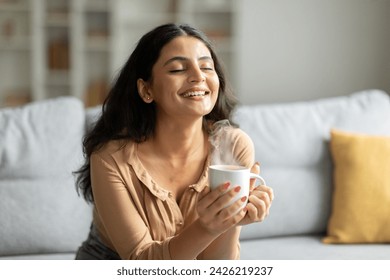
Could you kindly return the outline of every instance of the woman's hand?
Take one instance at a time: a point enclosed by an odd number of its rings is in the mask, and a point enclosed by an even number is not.
[[[246,197],[239,199],[232,204],[227,206],[240,190],[240,186],[228,190],[230,186],[230,182],[226,182],[213,190],[211,192],[208,186],[199,194],[198,205],[197,203],[198,220],[201,226],[211,234],[215,235],[219,235],[236,225],[244,218],[246,211],[242,209],[246,199]]]
[[[274,196],[273,191],[270,187],[262,185],[255,187],[256,179],[251,179],[250,186],[250,191],[249,195],[248,202],[244,209],[246,209],[246,214],[242,221],[240,221],[239,225],[244,225],[256,222],[260,222],[264,220],[269,214],[270,209]],[[260,174],[260,167],[258,163],[255,163],[251,169],[252,173]]]

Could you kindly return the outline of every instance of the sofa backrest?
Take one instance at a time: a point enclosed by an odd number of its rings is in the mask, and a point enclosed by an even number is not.
[[[371,134],[390,135],[390,100],[388,94],[379,90],[371,90],[354,93],[348,96],[328,98],[306,102],[299,102],[280,104],[239,106],[233,118],[252,139],[255,146],[256,158],[261,164],[261,173],[266,178],[267,184],[273,187],[276,197],[272,207],[270,217],[263,222],[243,227],[241,238],[246,239],[288,235],[311,234],[325,233],[331,209],[332,188],[332,163],[329,150],[330,129],[337,128],[353,132],[359,132]],[[101,105],[87,110],[86,115],[87,130],[93,125],[101,113]]]
[[[268,185],[273,187],[275,194],[275,199],[271,208],[270,215],[264,222],[243,227],[241,238],[246,239],[285,235],[316,234],[325,232],[331,208],[332,186],[332,162],[328,147],[331,127],[348,131],[384,135],[390,135],[390,103],[388,94],[378,90],[372,90],[355,93],[349,96],[330,98],[316,101],[269,105],[242,106],[237,109],[234,119],[240,126],[252,139],[255,145],[256,159],[261,165],[261,173],[266,180]]]
[[[0,109],[0,256],[27,254],[40,254],[74,252],[87,235],[91,218],[91,209],[75,191],[73,172],[82,164],[81,140],[85,132],[96,120],[102,108],[96,107],[85,111],[81,101],[70,96],[30,104],[20,108]],[[390,105],[389,96],[384,92],[373,90],[345,96],[307,102],[269,105],[239,106],[233,118],[254,141],[257,159],[261,164],[262,174],[274,189],[276,197],[272,206],[270,216],[263,222],[243,227],[242,239],[247,239],[286,235],[323,233],[325,230],[331,207],[332,181],[332,164],[328,147],[331,128],[373,134],[390,135]]]
[[[0,109],[0,256],[5,256],[25,254],[41,254],[74,252],[81,243],[87,236],[91,218],[91,209],[82,198],[77,195],[72,172],[79,168],[82,162],[82,150],[81,141],[85,128],[85,114],[84,107],[81,101],[71,96],[33,103],[19,108]]]

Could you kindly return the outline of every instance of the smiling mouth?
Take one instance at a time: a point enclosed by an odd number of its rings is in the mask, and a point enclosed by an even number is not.
[[[209,94],[211,92],[207,91],[190,91],[192,92],[187,92],[180,95],[183,97],[202,97]]]

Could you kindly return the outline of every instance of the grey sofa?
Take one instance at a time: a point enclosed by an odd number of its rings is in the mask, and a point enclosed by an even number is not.
[[[255,144],[256,158],[261,164],[262,174],[274,189],[275,198],[270,215],[263,223],[250,225],[243,228],[241,239],[241,259],[390,259],[390,244],[327,245],[320,240],[325,236],[332,203],[332,162],[328,146],[330,128],[377,134],[390,135],[390,103],[388,94],[375,89],[346,96],[313,101],[281,104],[242,106],[236,110],[235,119],[252,138]],[[0,110],[0,259],[73,259],[77,248],[87,235],[91,219],[91,207],[76,195],[72,173],[82,162],[81,141],[83,134],[93,122],[99,112],[99,107],[86,110],[77,98],[64,97],[30,104],[20,108]]]

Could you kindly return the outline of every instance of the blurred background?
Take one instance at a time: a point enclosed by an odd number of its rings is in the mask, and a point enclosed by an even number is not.
[[[140,37],[155,26],[170,22],[188,23],[202,30],[212,39],[225,66],[228,77],[237,96],[243,104],[285,102],[307,100],[343,95],[361,90],[375,88],[390,92],[390,0],[0,0],[0,107],[18,106],[30,102],[65,95],[72,95],[84,100],[87,107],[99,104],[104,100],[108,88]]]

